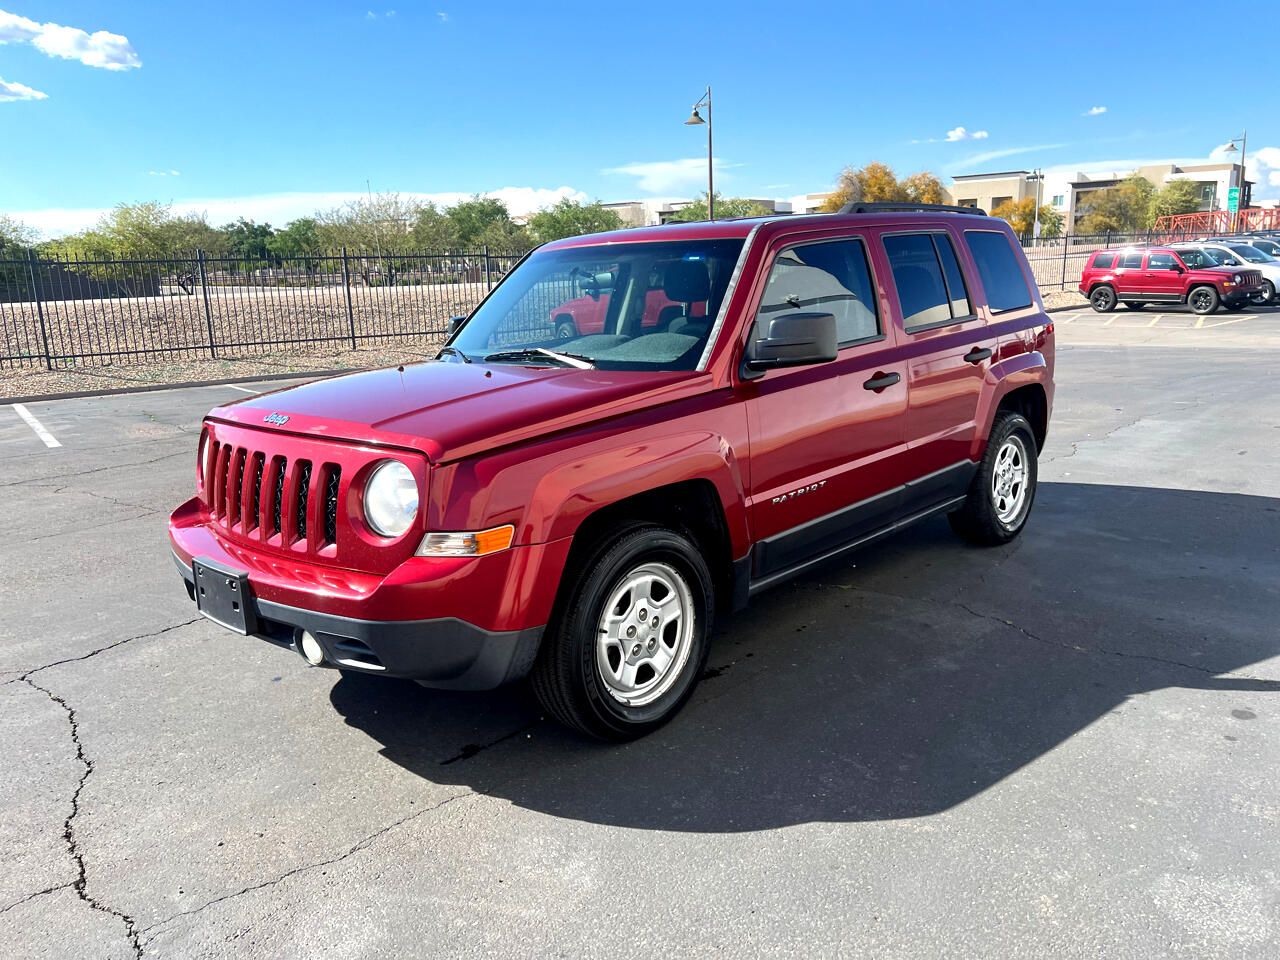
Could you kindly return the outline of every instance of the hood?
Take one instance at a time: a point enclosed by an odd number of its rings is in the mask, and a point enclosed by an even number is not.
[[[339,376],[265,394],[215,409],[211,417],[265,430],[419,449],[434,462],[450,460],[661,403],[704,388],[711,375],[691,371],[663,372],[611,371],[426,360],[422,363]]]

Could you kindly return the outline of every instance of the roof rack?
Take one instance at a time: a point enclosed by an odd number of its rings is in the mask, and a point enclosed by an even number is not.
[[[958,213],[985,217],[988,213],[982,208],[966,206],[939,204],[900,202],[851,202],[842,207],[838,213],[845,214],[895,212],[943,212]]]

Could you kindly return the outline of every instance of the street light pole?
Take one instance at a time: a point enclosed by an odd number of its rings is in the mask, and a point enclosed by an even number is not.
[[[708,86],[703,97],[693,105],[692,113],[689,119],[685,121],[685,125],[705,125],[707,129],[708,196],[708,220],[714,220],[714,172],[713,149],[712,106],[712,88]],[[705,105],[706,109],[706,116],[705,121],[699,113],[699,108]]]
[[[1247,170],[1246,166],[1247,152],[1247,130],[1243,130],[1240,138],[1234,138],[1228,142],[1224,152],[1231,153],[1236,151],[1236,143],[1240,143],[1240,172],[1237,184],[1238,191],[1237,210],[1232,216],[1232,231],[1236,232],[1239,224],[1240,214],[1245,197]]]
[[[1036,190],[1033,229],[1033,241],[1038,240],[1040,233],[1040,214],[1043,174],[1042,169],[1037,169],[1034,173],[1037,185]]]

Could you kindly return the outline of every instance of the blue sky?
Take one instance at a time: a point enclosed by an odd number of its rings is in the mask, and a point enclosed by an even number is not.
[[[781,197],[827,189],[843,166],[882,159],[902,174],[928,168],[942,175],[1029,167],[1120,168],[1141,160],[1203,157],[1247,127],[1261,196],[1280,196],[1280,126],[1272,84],[1247,74],[1226,93],[1194,95],[1201,82],[1162,82],[1185,65],[1186,23],[1145,5],[1111,4],[1105,19],[1107,43],[1093,43],[1071,5],[997,4],[879,4],[844,2],[625,3],[290,0],[180,4],[150,0],[0,0],[0,125],[0,213],[17,214],[50,233],[82,225],[116,202],[155,199],[206,211],[216,224],[239,213],[277,223],[372,190],[450,197],[500,190],[518,213],[563,194],[608,200],[693,194],[704,185],[705,130],[681,123],[707,83],[714,84],[718,185],[728,194]]]

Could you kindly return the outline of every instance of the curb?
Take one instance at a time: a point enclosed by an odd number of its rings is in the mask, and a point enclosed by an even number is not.
[[[367,368],[343,368],[312,371],[304,371],[208,380],[186,381],[175,383],[153,384],[97,390],[68,392],[11,397],[0,397],[0,406],[13,404],[84,398],[116,396],[213,386],[277,381],[291,379],[316,379],[343,374],[361,372]]]

